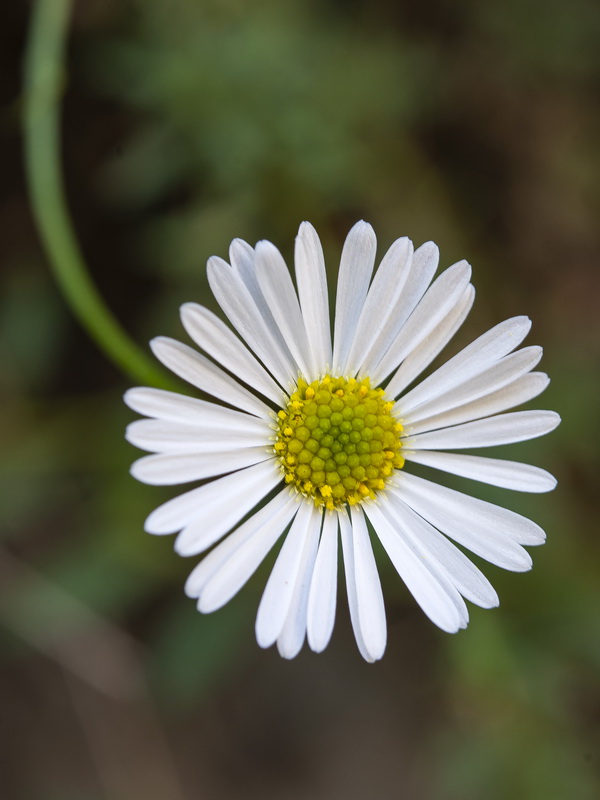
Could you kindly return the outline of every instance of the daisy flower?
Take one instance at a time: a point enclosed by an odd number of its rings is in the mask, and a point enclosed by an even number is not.
[[[337,599],[339,542],[353,630],[361,654],[370,663],[383,657],[387,635],[384,603],[372,542],[376,537],[421,609],[442,630],[453,633],[468,625],[467,600],[487,609],[498,605],[498,596],[488,580],[457,545],[509,571],[527,571],[533,562],[523,545],[541,545],[546,535],[537,524],[514,512],[412,474],[412,463],[516,491],[543,492],[554,489],[555,479],[544,470],[526,464],[455,452],[528,440],[552,431],[561,420],[554,411],[508,411],[544,391],[549,377],[534,370],[543,352],[539,346],[519,347],[532,323],[522,315],[497,324],[421,381],[415,382],[465,321],[474,299],[470,265],[460,260],[435,278],[439,250],[431,241],[415,249],[407,237],[393,242],[374,275],[376,237],[370,224],[358,222],[345,239],[338,275],[333,332],[323,251],[316,230],[307,222],[301,224],[295,247],[295,287],[285,261],[273,244],[262,240],[254,248],[238,238],[230,244],[230,264],[216,256],[208,260],[208,278],[213,294],[236,333],[209,310],[192,302],[182,305],[181,318],[188,335],[202,351],[161,336],[150,342],[154,354],[167,367],[213,401],[151,388],[133,388],[124,395],[129,407],[147,417],[128,426],[127,440],[150,453],[133,463],[132,474],[145,483],[163,485],[204,482],[157,508],[144,523],[149,534],[178,534],[174,549],[184,557],[210,551],[190,574],[184,589],[204,614],[220,608],[238,592],[277,543],[281,543],[257,612],[256,637],[262,648],[276,644],[282,657],[293,658],[306,640],[316,653],[326,648],[333,630]]]

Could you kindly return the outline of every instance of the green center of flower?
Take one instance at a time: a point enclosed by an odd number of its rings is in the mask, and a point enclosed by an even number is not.
[[[392,414],[393,403],[385,399],[384,389],[371,387],[369,378],[360,379],[326,376],[322,379],[308,383],[302,379],[298,380],[297,389],[291,395],[287,407],[278,412],[278,431],[274,448],[282,467],[285,481],[305,496],[313,499],[316,505],[332,509],[345,503],[354,504],[375,496],[383,487],[395,469],[401,469],[405,461],[400,454],[402,426]]]

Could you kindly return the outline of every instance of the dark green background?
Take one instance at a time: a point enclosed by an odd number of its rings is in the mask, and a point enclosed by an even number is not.
[[[458,339],[463,344],[505,317],[526,312],[534,321],[528,344],[543,344],[552,385],[536,404],[559,411],[565,421],[551,437],[504,449],[501,455],[542,465],[560,478],[554,494],[528,496],[461,483],[461,487],[529,515],[548,531],[548,545],[534,551],[534,572],[518,576],[484,565],[501,596],[500,610],[473,610],[470,629],[452,637],[434,629],[382,560],[389,625],[388,652],[377,666],[363,663],[354,645],[342,590],[333,642],[322,656],[304,652],[290,664],[256,646],[252,624],[269,565],[221,612],[202,618],[182,592],[193,563],[174,556],[171,538],[151,538],[142,531],[144,516],[175,491],[139,485],[127,473],[136,451],[123,441],[123,428],[132,417],[120,401],[127,384],[74,323],[54,283],[34,230],[24,186],[19,124],[22,105],[20,72],[29,5],[11,2],[2,7],[0,246],[1,523],[0,560],[0,772],[4,796],[11,800],[234,798],[269,800],[395,798],[410,800],[594,800],[600,790],[600,584],[598,522],[599,279],[598,275],[600,6],[591,0],[516,0],[411,2],[235,0],[88,0],[76,3],[65,78],[63,154],[71,214],[91,272],[112,309],[139,343],[161,333],[183,338],[176,309],[190,299],[214,307],[203,266],[212,253],[225,257],[231,238],[271,239],[290,260],[298,223],[308,218],[320,232],[333,276],[345,233],[361,217],[374,224],[382,251],[399,235],[438,242],[444,267],[463,257],[472,263],[478,300]]]

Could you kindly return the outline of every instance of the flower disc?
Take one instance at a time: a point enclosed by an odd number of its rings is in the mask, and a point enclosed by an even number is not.
[[[316,505],[331,509],[346,503],[355,504],[369,497],[374,498],[376,493],[383,488],[394,470],[402,467],[405,461],[400,454],[402,426],[392,414],[393,402],[386,400],[384,390],[380,388],[371,388],[369,378],[359,379],[327,376],[309,384],[302,379],[298,380],[297,389],[291,395],[286,409],[278,412],[278,435],[274,447],[282,467],[286,483],[293,485],[302,494],[313,499]]]

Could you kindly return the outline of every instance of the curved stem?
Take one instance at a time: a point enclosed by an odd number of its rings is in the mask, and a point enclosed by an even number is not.
[[[56,280],[72,311],[100,348],[114,364],[134,379],[150,385],[173,388],[174,384],[131,339],[106,306],[89,275],[70,221],[60,165],[60,102],[65,82],[64,47],[71,0],[38,0],[33,5],[25,62],[25,151],[27,175],[33,210],[43,244]]]

